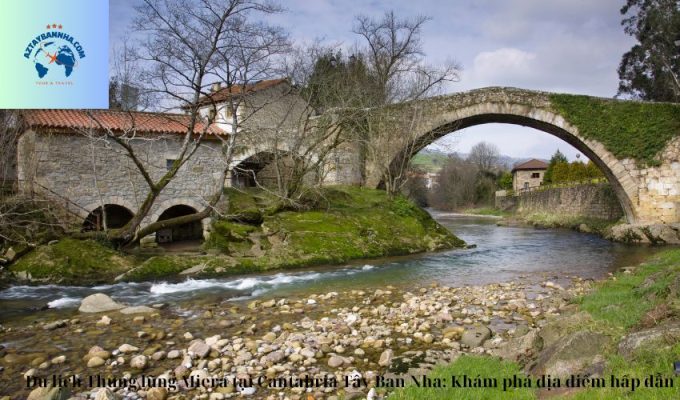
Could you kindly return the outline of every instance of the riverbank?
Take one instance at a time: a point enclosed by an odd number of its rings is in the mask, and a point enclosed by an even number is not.
[[[3,381],[9,382],[0,393],[26,396],[25,377],[78,376],[85,382],[82,387],[61,389],[81,400],[96,394],[102,398],[135,398],[174,399],[202,396],[213,399],[230,398],[241,394],[260,399],[283,392],[290,398],[303,398],[305,392],[317,399],[358,398],[381,398],[396,391],[395,398],[457,398],[463,394],[480,398],[538,398],[544,395],[534,385],[539,376],[550,374],[554,379],[573,374],[592,377],[634,377],[643,380],[650,374],[672,377],[672,362],[680,349],[675,335],[680,256],[680,250],[671,250],[637,267],[628,268],[604,281],[595,282],[572,276],[541,277],[534,274],[508,283],[455,287],[432,285],[404,289],[388,286],[372,290],[324,291],[303,296],[274,297],[245,302],[184,303],[177,305],[154,304],[129,308],[98,295],[82,300],[88,311],[107,310],[97,313],[75,312],[59,315],[32,316],[29,323],[15,321],[2,327],[3,347],[0,351]],[[551,388],[551,394],[618,399],[631,388],[565,389]],[[475,389],[450,387],[451,375],[498,379],[500,387]],[[670,398],[678,394],[678,384],[673,389],[637,388],[631,398]],[[502,381],[514,376],[534,381],[533,387],[502,391]],[[448,388],[415,387],[413,377],[420,383],[441,378]],[[107,390],[95,387],[102,377],[116,378]],[[34,398],[56,399],[35,388]]]
[[[424,389],[413,386],[398,392],[395,399],[445,399],[455,397],[467,389],[467,395],[477,398],[494,398],[531,399],[549,397],[567,397],[571,399],[619,399],[624,397],[633,399],[677,398],[680,394],[676,363],[680,352],[680,304],[677,297],[680,292],[680,250],[669,250],[638,266],[632,266],[595,285],[557,313],[523,335],[487,352],[484,356],[464,356],[449,365],[436,368],[429,377],[449,380],[452,375],[478,376],[497,379],[499,386],[461,389]],[[553,380],[549,389],[540,377],[549,373]],[[513,375],[519,378],[511,384]]]
[[[292,398],[308,391],[315,399],[366,397],[381,378],[385,379],[383,387],[375,387],[373,396],[382,396],[392,390],[386,382],[426,374],[436,365],[456,360],[460,355],[485,353],[489,343],[497,346],[523,334],[565,306],[568,300],[583,293],[592,283],[583,279],[563,276],[553,282],[533,279],[506,283],[454,288],[432,285],[405,290],[390,286],[372,290],[325,291],[301,297],[264,298],[246,303],[223,302],[206,304],[183,303],[177,308],[155,303],[140,307],[125,307],[98,295],[84,299],[80,310],[107,310],[97,313],[75,312],[58,315],[32,316],[29,323],[15,321],[2,327],[3,347],[0,351],[3,378],[9,378],[0,393],[25,396],[31,391],[24,389],[26,377],[78,376],[86,382],[92,377],[119,378],[107,394],[132,398],[193,398],[202,394],[214,399],[230,398],[240,391],[257,398],[264,398],[282,391]],[[68,392],[82,399],[99,391],[84,384],[82,388],[71,388]],[[170,386],[168,391],[139,384],[142,375]],[[268,388],[272,382],[293,382],[289,388]],[[216,378],[206,385],[192,386],[191,381]],[[304,377],[321,382],[307,389]],[[35,398],[53,398],[36,388]],[[253,387],[233,382],[248,382],[253,379]]]
[[[16,282],[36,284],[92,285],[120,281],[136,281],[214,277],[327,264],[340,264],[352,260],[401,255],[463,247],[465,243],[439,224],[426,212],[403,197],[390,198],[382,191],[351,187],[332,187],[325,188],[303,200],[303,208],[295,210],[282,207],[275,197],[260,190],[237,191],[232,189],[227,190],[225,204],[219,214],[224,215],[213,222],[210,236],[194,254],[167,254],[162,247],[136,250],[133,254],[121,252],[111,248],[104,242],[63,238],[39,247],[21,258],[9,267],[7,276]]]

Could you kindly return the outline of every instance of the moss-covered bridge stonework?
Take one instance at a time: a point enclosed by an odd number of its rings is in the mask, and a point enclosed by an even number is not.
[[[379,187],[384,177],[384,160],[388,158],[393,166],[411,157],[427,145],[449,133],[472,126],[488,123],[506,123],[527,126],[549,133],[566,141],[595,162],[611,182],[629,223],[651,224],[680,222],[680,104],[655,103],[615,100],[592,97],[549,93],[512,88],[491,87],[450,95],[435,97],[415,102],[391,105],[382,109],[370,110],[367,120],[367,134],[371,149],[378,149],[382,156],[370,155],[365,158],[365,181],[368,186]]]

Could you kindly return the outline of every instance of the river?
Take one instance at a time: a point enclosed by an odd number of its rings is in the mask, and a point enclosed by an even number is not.
[[[370,260],[337,267],[325,267],[220,279],[189,280],[180,282],[124,283],[87,288],[50,285],[40,286],[14,286],[0,291],[0,321],[27,321],[39,314],[73,314],[84,296],[101,291],[121,302],[133,305],[164,303],[179,307],[183,304],[213,303],[227,301],[240,302],[258,298],[297,296],[331,290],[374,289],[389,285],[405,288],[436,283],[450,287],[517,280],[558,280],[573,276],[588,278],[599,278],[622,267],[636,264],[658,250],[652,247],[630,247],[610,242],[593,235],[579,233],[567,230],[544,230],[522,227],[497,227],[495,218],[468,216],[433,212],[433,216],[441,223],[475,248],[446,251],[413,256]]]

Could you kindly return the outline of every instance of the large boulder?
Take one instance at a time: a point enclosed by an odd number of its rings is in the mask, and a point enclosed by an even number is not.
[[[539,331],[539,336],[542,341],[542,347],[547,347],[551,346],[567,334],[580,330],[585,324],[592,322],[592,317],[587,312],[577,312],[575,313],[559,316],[555,318],[549,319],[545,326]]]
[[[461,339],[461,343],[471,348],[481,347],[483,343],[491,337],[491,333],[490,329],[485,326],[476,326],[465,330],[463,334]]]
[[[610,337],[599,333],[587,331],[580,331],[568,335],[559,339],[553,344],[543,349],[529,372],[533,375],[550,375],[554,377],[567,377],[573,374],[583,373],[589,370],[592,371],[597,364],[602,364],[604,360],[602,353],[604,348],[610,344]]]
[[[97,293],[87,297],[83,299],[79,308],[80,312],[90,313],[94,313],[103,312],[122,309],[126,307],[126,306],[116,302],[105,294],[101,293]]]
[[[651,343],[666,341],[672,343],[680,341],[680,322],[677,321],[660,325],[653,328],[632,333],[626,336],[619,342],[618,351],[623,357],[630,360],[637,349]]]
[[[608,237],[612,240],[627,243],[641,243],[664,244],[680,244],[680,224],[653,224],[649,225],[641,224],[620,224],[612,227]]]
[[[523,362],[531,358],[540,350],[542,343],[540,338],[536,329],[532,329],[522,336],[513,338],[496,348],[491,350],[491,354],[499,357],[505,360],[513,362]]]

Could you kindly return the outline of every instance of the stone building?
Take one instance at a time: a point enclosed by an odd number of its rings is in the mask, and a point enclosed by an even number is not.
[[[539,186],[543,183],[545,172],[548,168],[548,164],[538,159],[531,159],[531,160],[515,165],[512,170],[513,178],[513,190],[516,192],[527,191]]]
[[[181,114],[166,114],[101,110],[26,110],[23,115],[26,129],[17,142],[18,177],[19,191],[41,193],[63,206],[73,221],[79,219],[84,230],[101,230],[105,222],[108,228],[122,227],[130,220],[150,189],[142,174],[124,148],[102,132],[107,130],[118,135],[135,136],[128,142],[153,181],[160,179],[178,157],[189,122],[188,116]],[[224,131],[215,126],[204,126],[199,123],[195,130],[207,133],[194,154],[160,195],[143,224],[194,213],[203,209],[207,200],[221,188],[225,163],[221,160],[219,135],[225,135]],[[158,233],[158,241],[171,241],[179,239],[200,239],[209,227],[208,220]]]
[[[144,199],[149,189],[144,176],[124,148],[106,133],[133,138],[128,142],[154,182],[158,180],[178,158],[190,122],[187,114],[128,112],[105,110],[25,110],[22,115],[24,130],[16,142],[16,178],[20,191],[32,193],[39,192],[61,204],[71,218],[82,224],[82,230],[122,227],[129,221]],[[206,133],[196,151],[158,198],[143,225],[157,221],[194,213],[203,209],[211,197],[224,185],[251,186],[260,175],[265,182],[272,172],[267,170],[274,149],[285,151],[285,133],[295,128],[308,109],[303,100],[294,93],[286,80],[271,80],[231,89],[214,86],[211,94],[200,99],[200,115],[213,117],[211,126],[199,121],[193,131]],[[203,222],[158,232],[156,237],[159,242],[202,238],[210,230],[207,218]],[[221,151],[222,141],[229,135],[239,135],[234,156],[227,165]],[[240,122],[237,130],[232,128],[229,104],[237,104]],[[271,138],[281,142],[272,144]]]

